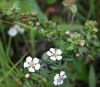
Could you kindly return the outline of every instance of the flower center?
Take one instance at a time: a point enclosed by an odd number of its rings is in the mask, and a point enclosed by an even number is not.
[[[53,56],[55,56],[56,58],[57,55],[54,51]]]
[[[34,67],[35,65],[33,61],[29,63],[30,68],[31,67]]]
[[[58,80],[60,83],[63,79],[61,76],[59,76]]]

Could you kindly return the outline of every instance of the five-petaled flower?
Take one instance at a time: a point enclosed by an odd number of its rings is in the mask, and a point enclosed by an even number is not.
[[[61,71],[60,74],[56,74],[54,77],[54,83],[53,81],[54,85],[59,85],[63,84],[64,81],[63,80],[68,77],[66,76],[64,71]]]
[[[35,72],[35,70],[39,70],[40,68],[39,59],[35,58],[33,60],[33,58],[29,56],[26,58],[26,62],[24,62],[24,68],[27,67],[30,73],[31,72]]]
[[[47,55],[50,56],[51,61],[52,60],[61,60],[62,58],[61,53],[62,55],[62,51],[59,49],[55,50],[54,48],[50,48],[50,51],[47,51]]]
[[[15,28],[11,27],[8,32],[9,36],[12,36],[10,37],[16,36],[18,32]]]

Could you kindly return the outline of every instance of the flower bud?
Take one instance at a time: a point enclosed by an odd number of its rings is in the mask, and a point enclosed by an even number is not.
[[[92,41],[93,40],[89,40],[90,44]]]
[[[27,18],[28,21],[30,21],[30,18]]]
[[[66,31],[66,35],[69,35],[71,33],[68,31]]]
[[[50,38],[52,38],[52,35],[50,35]]]
[[[37,14],[34,12],[32,12],[32,16],[36,16]]]
[[[11,10],[12,11],[14,11],[16,9],[12,7]]]
[[[36,22],[36,26],[40,26],[40,22]]]
[[[40,75],[39,77],[41,80],[42,76],[42,75]]]
[[[30,74],[27,74],[26,73],[25,78],[30,78]]]
[[[24,13],[20,14],[23,16],[26,16],[26,14]]]
[[[78,53],[76,53],[76,56],[79,57],[81,55]]]
[[[84,43],[79,44],[82,46],[84,46]]]

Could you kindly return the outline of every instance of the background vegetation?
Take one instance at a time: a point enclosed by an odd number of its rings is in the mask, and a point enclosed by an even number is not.
[[[24,87],[19,85],[18,85],[16,81],[18,70],[19,69],[23,68],[23,66],[22,64],[24,60],[25,56],[26,56],[30,55],[34,57],[35,56],[39,58],[41,58],[41,55],[45,52],[51,47],[59,47],[59,44],[54,42],[52,43],[48,42],[46,37],[40,33],[38,33],[33,30],[26,28],[23,26],[25,29],[25,30],[24,34],[19,34],[16,36],[11,38],[10,36],[9,38],[8,32],[9,28],[13,26],[14,24],[11,22],[17,19],[12,19],[2,12],[2,9],[5,8],[12,6],[13,2],[17,1],[15,0],[0,0],[0,20],[4,20],[2,21],[0,21],[0,87]],[[68,8],[63,6],[62,4],[62,0],[19,0],[20,2],[20,6],[22,6],[22,12],[24,12],[30,10],[36,10],[39,14],[40,19],[48,17],[48,20],[52,20],[56,22],[56,23],[60,25],[60,27],[63,31],[67,31],[68,30],[72,32],[75,31],[80,32],[84,26],[84,23],[88,20],[93,20],[97,21],[98,25],[98,27],[97,25],[99,31],[97,34],[99,39],[100,39],[100,35],[99,37],[100,31],[100,7],[100,1],[98,0],[78,0],[75,2],[77,5],[78,10],[76,14],[72,14]],[[100,87],[100,68],[99,70],[100,62],[100,58],[97,56],[96,56],[92,59],[94,60],[87,60],[75,62],[70,62],[68,63],[67,74],[68,78],[70,78],[70,83],[71,83],[70,87]],[[49,83],[48,82],[49,86],[47,84],[43,84],[46,86],[44,87],[54,87],[53,84]]]

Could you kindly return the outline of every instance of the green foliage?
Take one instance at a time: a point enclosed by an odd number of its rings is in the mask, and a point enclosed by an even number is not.
[[[93,65],[91,65],[89,71],[89,87],[96,87],[96,81],[97,83],[96,79],[96,76],[95,71]]]

